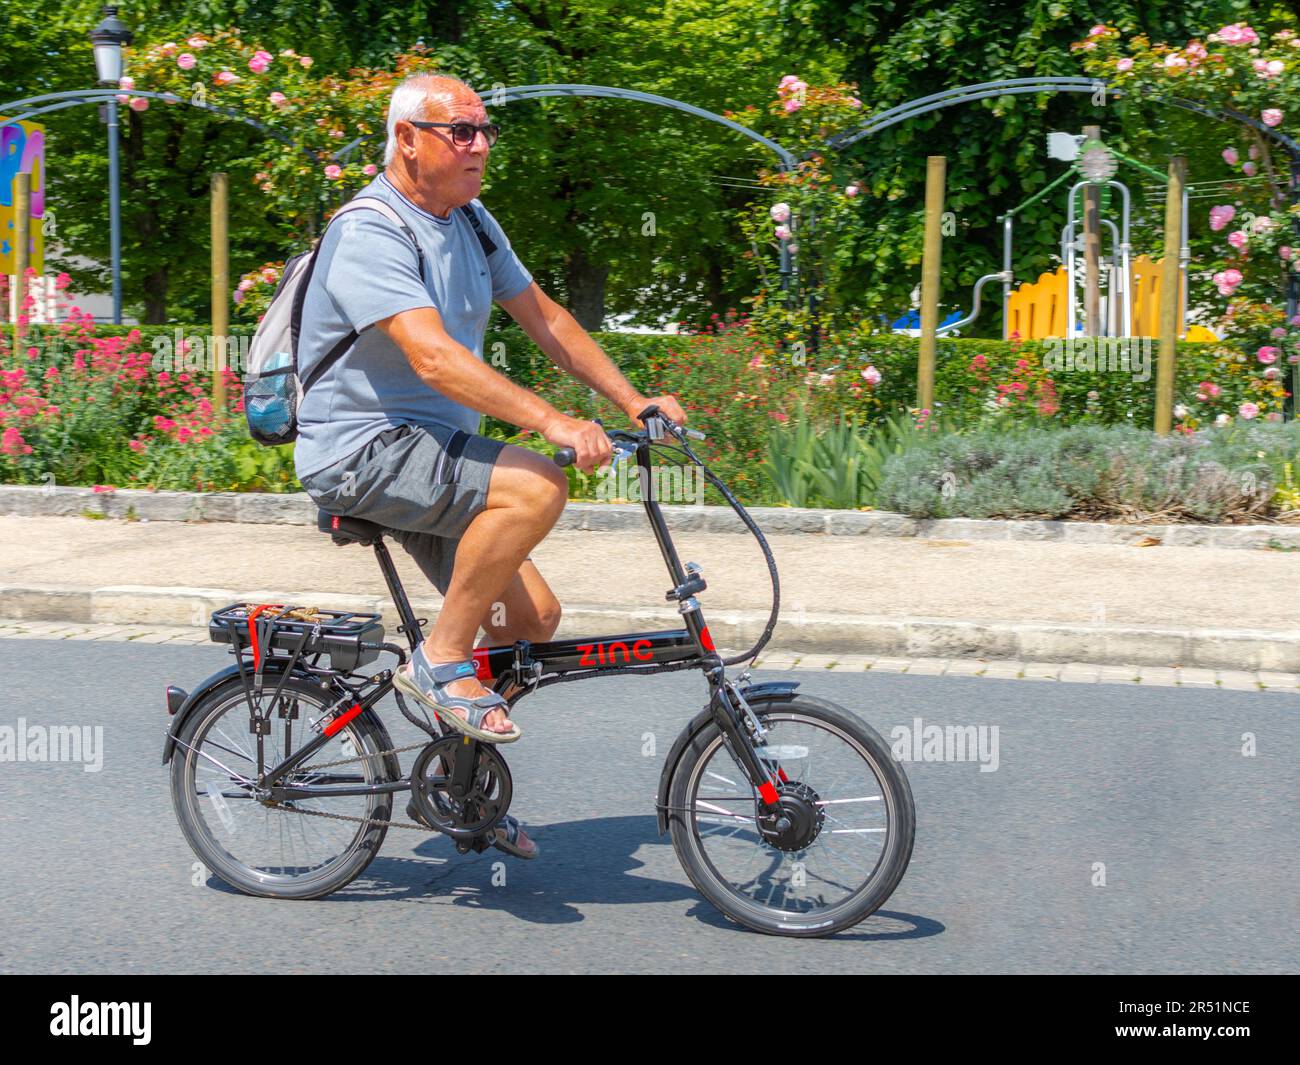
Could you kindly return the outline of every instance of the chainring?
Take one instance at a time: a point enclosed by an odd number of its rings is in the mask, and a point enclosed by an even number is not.
[[[509,809],[512,796],[512,779],[505,761],[492,745],[484,743],[466,744],[463,736],[456,734],[428,743],[416,758],[410,774],[412,798],[418,812],[430,826],[457,840],[471,840],[492,831]],[[457,759],[471,756],[470,751],[475,751],[476,763],[469,788],[463,796],[452,796],[451,789]]]

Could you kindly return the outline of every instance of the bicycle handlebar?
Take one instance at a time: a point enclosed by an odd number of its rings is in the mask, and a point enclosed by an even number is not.
[[[664,435],[671,435],[681,439],[685,437],[700,440],[706,439],[705,434],[697,430],[679,426],[659,412],[657,406],[652,405],[638,414],[638,419],[646,423],[648,427],[639,431],[617,430],[605,430],[615,450],[629,452],[634,451],[643,444],[663,439]],[[576,450],[571,447],[561,447],[552,458],[557,466],[564,467],[571,465],[576,461]],[[656,428],[662,428],[662,432],[655,434],[651,426],[652,421],[657,422]],[[598,419],[592,420],[603,429],[605,425]]]

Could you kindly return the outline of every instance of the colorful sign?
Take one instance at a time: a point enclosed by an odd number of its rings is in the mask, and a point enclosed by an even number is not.
[[[45,135],[43,126],[26,121],[0,127],[0,274],[14,274],[16,261],[15,248],[16,232],[14,202],[14,177],[19,173],[31,173],[31,199],[29,231],[29,263],[39,276],[44,271],[45,219]]]

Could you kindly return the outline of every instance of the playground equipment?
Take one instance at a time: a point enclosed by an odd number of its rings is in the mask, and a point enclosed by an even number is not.
[[[1072,165],[1046,187],[1003,214],[1003,269],[983,276],[974,283],[970,314],[952,313],[936,330],[941,336],[971,325],[980,315],[984,287],[994,282],[1002,282],[1003,338],[1035,339],[1077,336],[1082,330],[1080,309],[1087,272],[1083,260],[1086,245],[1078,199],[1092,187],[1101,189],[1098,234],[1109,234],[1109,247],[1098,255],[1099,325],[1097,335],[1109,337],[1154,337],[1158,334],[1163,262],[1144,255],[1134,257],[1130,237],[1132,207],[1129,187],[1112,176],[1121,162],[1165,185],[1166,175],[1095,140],[1085,144],[1084,136],[1056,133],[1049,137],[1049,153]],[[1014,217],[1073,179],[1067,198],[1067,219],[1060,232],[1060,267],[1016,287],[1013,266]],[[1187,267],[1190,257],[1187,228],[1187,188],[1183,188],[1178,257],[1178,333],[1184,333],[1187,296]],[[909,315],[893,323],[895,331],[911,332],[917,328]],[[1212,341],[1213,333],[1194,325],[1187,337]],[[1120,206],[1118,220],[1108,217],[1117,199]]]

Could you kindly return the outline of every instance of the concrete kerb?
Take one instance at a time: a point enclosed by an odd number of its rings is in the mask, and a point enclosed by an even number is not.
[[[1300,673],[1300,630],[1144,629],[1094,625],[982,622],[927,618],[907,619],[848,615],[801,613],[780,618],[770,646],[789,653],[866,655],[890,658],[981,659]],[[400,622],[390,601],[384,598],[305,591],[159,587],[126,585],[90,588],[30,584],[0,586],[0,617],[89,624],[145,624],[205,627],[212,612],[234,602],[269,602],[380,613],[390,634]],[[681,628],[681,618],[672,608],[623,610],[591,604],[566,604],[559,636],[591,636]],[[750,647],[769,617],[763,611],[708,611],[710,632],[719,647]],[[440,599],[416,599],[411,603],[417,617],[433,622],[440,608]]]
[[[1121,525],[1093,522],[951,519],[920,520],[889,512],[753,507],[749,512],[766,535],[808,533],[841,536],[890,537],[976,541],[1029,541],[1086,544],[1134,545],[1150,537],[1170,546],[1198,546],[1241,549],[1300,549],[1300,525],[1225,526],[1145,524]],[[157,521],[205,521],[268,524],[314,525],[318,510],[305,493],[199,493],[121,489],[103,492],[77,487],[0,485],[0,514],[19,516],[96,516]],[[641,504],[569,503],[556,528],[597,532],[624,532],[644,528],[646,518]],[[675,531],[744,534],[749,531],[730,507],[665,504],[663,508],[669,527]]]

